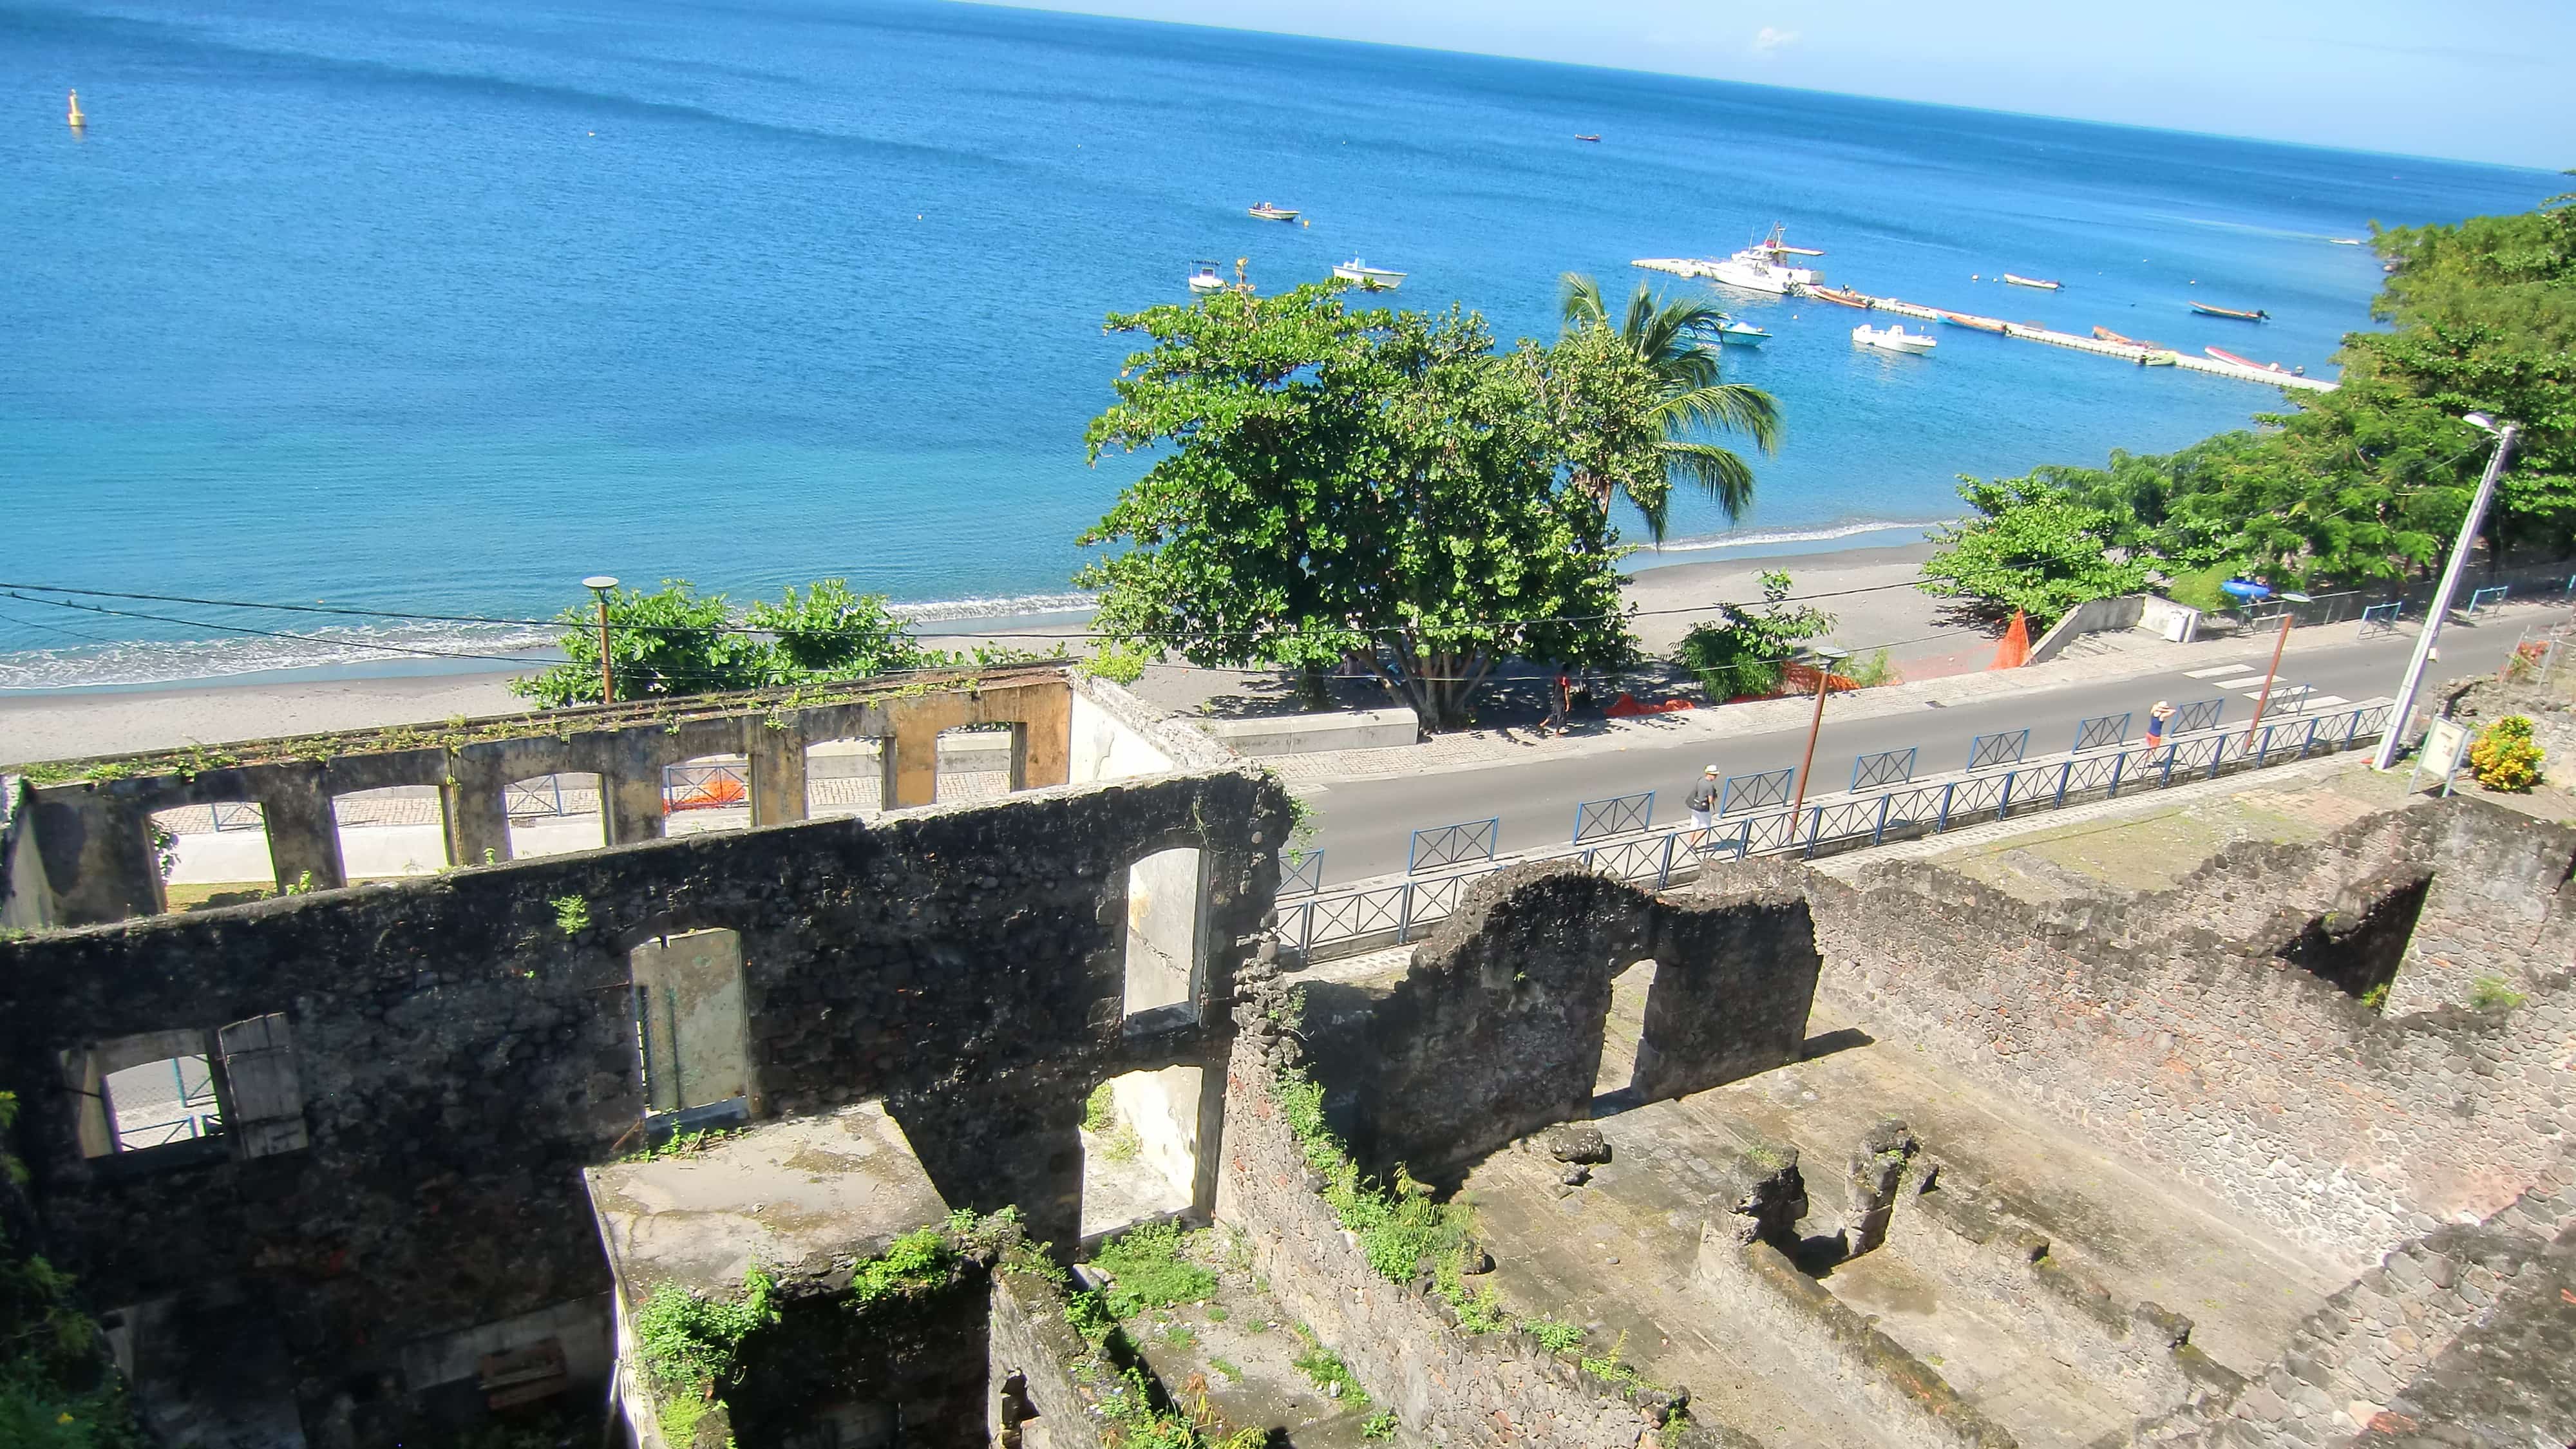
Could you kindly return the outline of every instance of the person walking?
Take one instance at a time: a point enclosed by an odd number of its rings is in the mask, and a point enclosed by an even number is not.
[[[1713,815],[1719,803],[1721,772],[1716,763],[1704,767],[1703,774],[1690,793],[1687,800],[1692,826],[1692,850],[1697,851],[1703,849],[1712,824]]]
[[[1553,674],[1548,686],[1548,702],[1549,712],[1544,731],[1561,736],[1567,732],[1570,722],[1571,678],[1561,666]]]
[[[2146,746],[2151,749],[2162,745],[2167,724],[2176,712],[2175,707],[2165,700],[2159,700],[2150,709],[2145,738]]]

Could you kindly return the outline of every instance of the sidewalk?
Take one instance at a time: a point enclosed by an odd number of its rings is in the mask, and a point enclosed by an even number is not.
[[[1459,771],[1803,729],[1813,714],[1811,698],[1785,698],[1620,720],[1584,719],[1565,737],[1548,737],[1526,728],[1481,729],[1436,736],[1408,748],[1344,751],[1274,757],[1264,761],[1290,787]],[[2108,654],[2072,657],[2012,670],[1955,674],[1834,696],[1828,706],[1830,719],[1847,722],[2079,686],[2242,661],[2259,669],[2268,663],[2276,636],[2267,634],[2180,644],[2158,641]],[[2289,662],[2307,653],[2355,644],[2357,627],[2347,623],[2293,631],[2284,653],[2283,681],[2299,682]],[[2501,608],[2486,627],[2514,628],[2561,613],[2561,606],[2538,603]],[[2400,629],[2398,637],[2412,639],[2412,629]]]

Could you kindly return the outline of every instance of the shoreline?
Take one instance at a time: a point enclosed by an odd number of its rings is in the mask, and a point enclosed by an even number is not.
[[[526,670],[459,669],[388,660],[383,668],[353,665],[161,684],[109,684],[0,692],[0,765],[416,722],[517,713],[530,707],[506,688]],[[1834,639],[1868,651],[1887,644],[1899,664],[1936,665],[1950,640],[1990,652],[1992,643],[1965,629],[1936,634],[1935,600],[1900,585],[1933,550],[1928,542],[1875,547],[1831,547],[1844,540],[1796,540],[1797,552],[1744,552],[1663,562],[1632,571],[1622,593],[1641,612],[1633,626],[1648,657],[1667,655],[1694,618],[1705,617],[1718,601],[1756,599],[1759,573],[1784,566],[1794,575],[1794,594],[1841,593],[1816,603],[1842,619]],[[1152,665],[1136,691],[1156,704],[1182,711],[1233,712],[1270,705],[1279,691],[1277,672]],[[933,647],[962,648],[992,641],[1033,648],[1061,638],[1072,652],[1091,615],[1069,611],[1026,616],[921,621],[917,638]]]

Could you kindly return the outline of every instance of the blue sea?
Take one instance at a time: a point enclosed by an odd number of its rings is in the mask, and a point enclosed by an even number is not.
[[[1559,273],[1703,288],[1629,267],[1635,257],[1726,254],[1780,222],[1834,283],[2083,332],[2096,323],[2194,351],[2211,342],[2328,376],[2339,336],[2368,324],[2377,260],[2328,238],[2531,205],[2565,184],[2555,175],[1614,71],[916,0],[251,0],[0,5],[0,481],[8,582],[454,614],[546,615],[578,599],[582,575],[686,579],[742,597],[833,574],[939,617],[1063,607],[1086,527],[1143,460],[1086,461],[1081,440],[1129,345],[1101,328],[1106,313],[1180,299],[1193,261],[1245,257],[1257,286],[1287,287],[1352,256],[1408,272],[1399,301],[1480,309],[1503,337],[1552,334]],[[2272,389],[1945,329],[1930,360],[1856,351],[1849,310],[1764,300],[1737,309],[1778,336],[1727,365],[1782,400],[1788,440],[1758,467],[1759,506],[1731,535],[1695,500],[1675,509],[1676,540],[1741,546],[1948,517],[1956,478],[2177,446],[2282,406]],[[130,601],[85,614],[0,596],[0,688],[204,678],[354,657],[331,638],[463,653],[523,654],[532,631],[417,622],[350,631],[349,620]],[[2192,298],[2271,311],[2261,328],[2189,315]],[[1986,282],[2006,269],[2064,281],[2053,296]],[[1304,210],[1296,227],[1246,217],[1264,198]],[[64,92],[77,86],[89,127],[64,125]]]

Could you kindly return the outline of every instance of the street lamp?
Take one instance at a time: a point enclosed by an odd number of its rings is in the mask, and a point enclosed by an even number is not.
[[[2519,429],[2517,423],[2498,424],[2482,413],[2470,413],[2461,420],[2495,438],[2495,446],[2479,486],[2468,509],[2401,683],[2373,760],[2373,768],[2385,771],[2393,766],[2417,700],[2424,671],[2435,650],[2436,641],[2472,543],[2482,523]]]
[[[1830,687],[1833,664],[1851,656],[1851,651],[1830,646],[1812,646],[1802,652],[1801,661],[1814,667],[1818,675],[1810,733],[1800,769],[1796,796],[1791,815],[1791,829],[1795,831],[1797,814],[1801,811],[1821,722],[1825,699]]]
[[[2265,711],[2278,671],[2287,636],[2294,624],[2295,612],[2285,607],[2282,613],[2282,623],[2276,639],[2275,651],[2246,736],[2246,745],[2250,748]],[[2284,591],[2272,596],[2288,604],[2302,604],[2314,601],[2312,597],[2300,592]]]
[[[613,668],[610,645],[608,592],[618,587],[620,581],[613,576],[596,575],[583,579],[582,586],[593,591],[597,599],[600,661],[604,703],[614,703]]]

